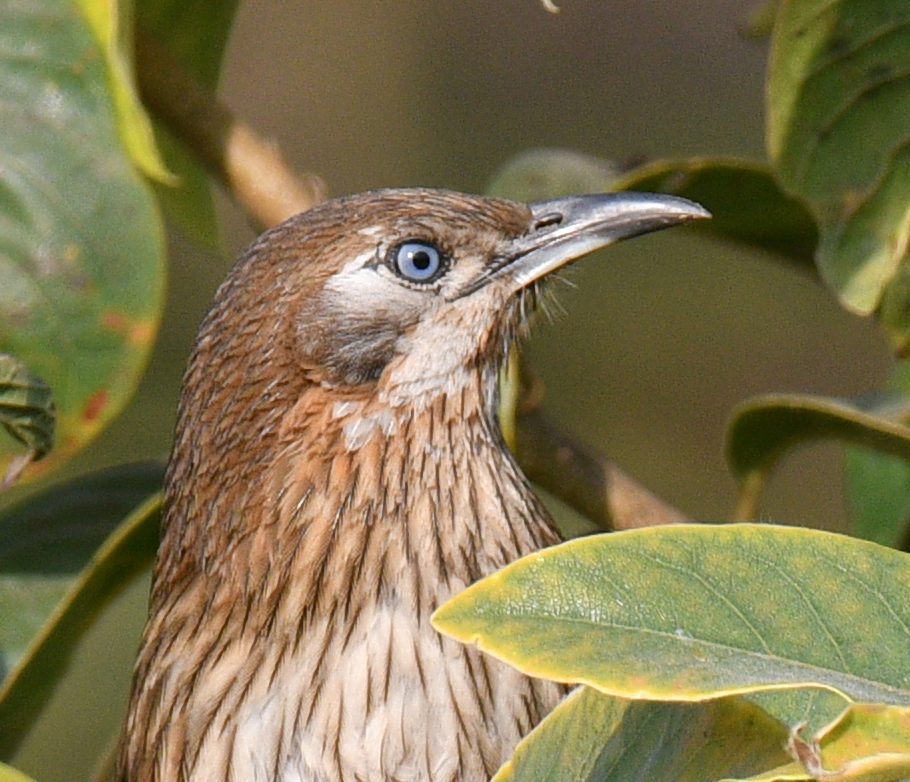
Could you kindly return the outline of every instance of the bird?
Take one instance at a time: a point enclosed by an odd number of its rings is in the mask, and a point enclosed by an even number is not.
[[[564,696],[564,686],[526,677],[507,665],[435,632],[429,618],[438,606],[480,578],[560,540],[556,528],[505,444],[497,423],[498,375],[510,347],[525,328],[545,278],[574,259],[622,239],[709,216],[692,201],[669,195],[626,192],[565,197],[527,204],[442,190],[412,188],[378,190],[329,200],[261,234],[230,271],[201,326],[184,376],[172,453],[166,473],[160,546],[116,769],[117,782],[479,782],[491,778],[519,742]]]

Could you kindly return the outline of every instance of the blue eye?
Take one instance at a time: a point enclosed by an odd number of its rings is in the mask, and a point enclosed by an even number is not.
[[[438,276],[443,265],[441,255],[437,248],[430,244],[416,241],[402,243],[393,253],[394,269],[401,277],[407,280],[417,282],[427,282]]]

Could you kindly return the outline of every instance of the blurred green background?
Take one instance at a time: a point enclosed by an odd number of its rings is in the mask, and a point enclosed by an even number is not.
[[[762,160],[764,45],[744,39],[738,31],[754,4],[748,0],[650,1],[563,0],[559,15],[548,14],[536,0],[405,2],[251,0],[240,6],[221,82],[221,96],[237,113],[277,143],[295,167],[320,173],[333,195],[384,186],[425,185],[481,192],[497,167],[516,152],[532,147],[565,147],[618,160],[722,153]],[[723,426],[733,404],[756,393],[788,390],[847,397],[880,386],[888,366],[887,347],[875,326],[845,313],[816,283],[766,257],[674,231],[637,240],[584,261],[567,275],[575,286],[557,285],[563,312],[539,324],[527,353],[547,388],[546,409],[663,497],[698,519],[729,518],[735,490],[723,461]],[[172,231],[169,297],[164,325],[148,374],[129,409],[67,471],[71,474],[98,466],[167,453],[183,367],[198,322],[232,260],[254,236],[241,212],[220,197],[225,254],[200,251]],[[62,723],[61,710],[48,713],[17,761],[26,771],[50,753],[59,757],[60,780],[85,778],[96,747],[109,740],[126,698],[124,685],[143,620],[144,583],[121,598],[80,652],[75,675],[55,696],[58,704],[75,699],[84,719],[77,725]],[[763,511],[768,520],[839,528],[843,522],[841,462],[837,448],[819,445],[796,453],[775,477]],[[83,701],[87,681],[93,702]]]

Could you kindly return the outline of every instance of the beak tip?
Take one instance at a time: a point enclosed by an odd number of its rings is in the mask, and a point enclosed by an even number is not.
[[[629,193],[632,197],[641,197],[643,212],[650,213],[656,217],[665,219],[667,227],[674,225],[712,218],[712,213],[699,203],[683,197],[664,194]],[[631,201],[630,205],[635,204],[635,201]]]
[[[689,213],[692,220],[713,219],[713,214],[708,209],[694,201],[688,201],[689,207]]]
[[[711,213],[701,205],[688,199],[663,193],[623,191],[565,197],[528,204],[532,219],[530,232],[515,240],[507,254],[514,260],[509,266],[516,291],[576,258],[624,239],[711,217]]]
[[[701,205],[695,202],[689,202],[692,204],[693,210],[692,208],[693,219],[710,219],[714,216],[710,211]]]

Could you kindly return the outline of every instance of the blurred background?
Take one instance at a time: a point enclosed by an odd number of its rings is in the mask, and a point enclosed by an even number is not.
[[[239,10],[221,81],[221,97],[235,112],[277,143],[296,168],[320,173],[334,195],[385,186],[424,185],[480,192],[509,156],[532,147],[564,147],[617,160],[721,154],[763,159],[763,73],[767,48],[739,34],[753,0],[562,0],[560,14],[549,14],[537,0],[453,0],[449,2],[248,0]],[[886,344],[873,325],[847,314],[816,283],[762,255],[674,231],[627,243],[579,263],[568,275],[574,285],[557,285],[563,312],[539,324],[525,352],[546,387],[545,409],[668,501],[697,518],[711,520],[730,517],[735,488],[723,461],[723,431],[731,406],[756,393],[788,390],[847,397],[880,386],[889,366]],[[110,429],[68,468],[71,474],[140,457],[166,458],[184,363],[197,325],[232,260],[254,236],[241,212],[219,197],[225,252],[201,251],[171,231],[172,265],[164,327],[147,376],[134,402]],[[144,617],[145,582],[124,595],[81,651],[74,669],[92,683],[93,703],[83,703],[84,725],[61,725],[51,712],[22,751],[19,762],[26,772],[40,758],[59,755],[62,781],[86,777],[98,747],[110,740],[124,705],[128,672]],[[844,518],[840,456],[836,448],[817,445],[789,458],[772,483],[762,512],[767,520],[839,528]],[[55,697],[62,704],[80,691],[66,683]]]

